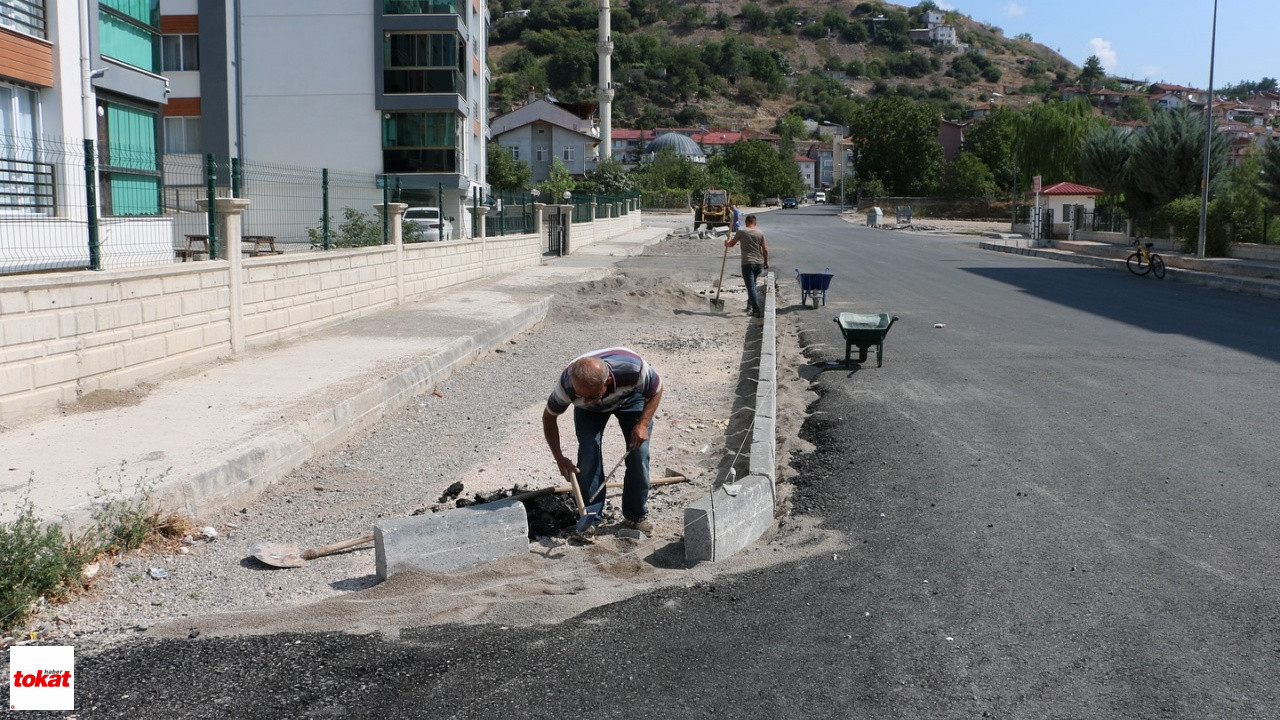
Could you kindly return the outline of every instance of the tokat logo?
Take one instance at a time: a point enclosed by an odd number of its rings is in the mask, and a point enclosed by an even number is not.
[[[10,710],[74,710],[74,647],[68,646],[30,647],[26,646],[10,647],[9,688],[8,706]]]

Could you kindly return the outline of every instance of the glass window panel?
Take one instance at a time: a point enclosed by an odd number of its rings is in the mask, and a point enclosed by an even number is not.
[[[142,23],[153,26],[158,26],[159,8],[159,0],[99,0],[100,4],[115,10]]]
[[[132,215],[155,215],[159,213],[159,178],[115,173],[111,173],[109,180],[112,214],[117,216]]]
[[[188,71],[194,71],[199,70],[199,44],[197,35],[184,35],[182,43],[183,47],[182,52],[182,69]]]
[[[107,115],[109,142],[107,163],[111,166],[144,170],[157,170],[156,143],[156,119],[153,113],[116,105],[107,105]]]
[[[182,36],[176,35],[164,35],[162,39],[163,70],[167,72],[178,71],[182,70]]]
[[[107,13],[100,13],[100,41],[102,54],[150,72],[158,72],[157,55],[158,35]]]

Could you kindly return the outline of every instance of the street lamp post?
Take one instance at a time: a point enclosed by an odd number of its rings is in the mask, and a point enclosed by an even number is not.
[[[1210,160],[1212,144],[1213,120],[1213,102],[1214,94],[1213,87],[1214,65],[1216,49],[1216,32],[1217,0],[1214,0],[1211,36],[1211,48],[1208,96],[1206,103],[1206,125],[1199,225],[1196,257],[1205,258],[1206,250],[1207,218],[1207,211],[1210,175]]]

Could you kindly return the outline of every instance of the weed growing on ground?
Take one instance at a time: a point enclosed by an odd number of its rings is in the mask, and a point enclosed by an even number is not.
[[[57,602],[87,588],[89,583],[82,574],[86,566],[105,556],[118,555],[151,543],[172,547],[194,528],[188,516],[163,511],[153,500],[151,490],[156,482],[140,484],[140,491],[131,496],[124,494],[122,478],[119,492],[96,504],[92,513],[93,523],[79,535],[67,534],[60,524],[42,522],[28,496],[18,506],[19,512],[14,520],[0,523],[0,592],[0,631],[8,632],[22,626],[35,610],[40,599]]]

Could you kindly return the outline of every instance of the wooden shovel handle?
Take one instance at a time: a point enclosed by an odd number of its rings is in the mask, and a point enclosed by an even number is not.
[[[309,560],[325,556],[353,547],[369,543],[374,541],[374,534],[369,534],[360,537],[347,540],[332,544],[309,549],[302,552],[300,556],[305,560]]]
[[[575,501],[576,508],[580,517],[585,517],[586,513],[584,501],[577,479],[576,473],[570,472],[567,476],[568,482]]]

